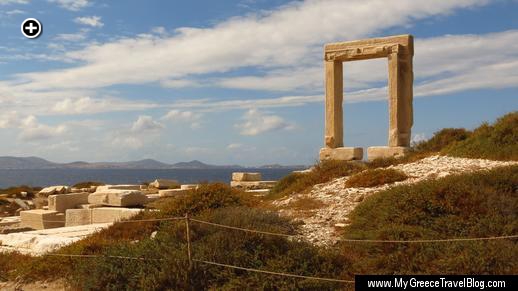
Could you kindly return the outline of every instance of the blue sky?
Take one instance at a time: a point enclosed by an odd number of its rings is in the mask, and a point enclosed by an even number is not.
[[[373,0],[283,1],[277,0],[161,1],[33,0],[0,0],[0,109],[0,155],[29,156],[34,155],[60,162],[84,161],[123,161],[150,158],[171,162],[198,159],[208,163],[254,165],[274,163],[289,164],[312,164],[323,144],[324,119],[322,50],[325,43],[409,33],[415,36],[413,141],[431,137],[435,131],[444,127],[462,127],[471,128],[518,108],[518,0],[456,0],[439,1],[417,0]],[[386,144],[388,123],[387,94],[387,65],[385,58],[344,64],[344,145],[366,147]],[[20,32],[20,22],[29,17],[37,18],[45,28],[38,39],[25,39]]]

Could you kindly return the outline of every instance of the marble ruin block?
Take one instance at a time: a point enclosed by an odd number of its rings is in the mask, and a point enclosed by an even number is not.
[[[179,182],[175,180],[161,179],[156,179],[156,180],[150,183],[149,186],[158,189],[171,189],[180,188],[180,186]]]
[[[88,203],[88,197],[91,193],[71,193],[73,194],[68,194],[50,195],[48,198],[48,209],[53,211],[64,212],[68,209],[76,208],[79,205]]]
[[[123,220],[125,219],[129,219],[136,215],[143,210],[139,209],[125,208],[105,207],[100,208],[84,209],[68,209],[66,212],[66,226],[74,226],[90,224],[103,223],[110,223]]]
[[[54,228],[61,227],[65,226],[65,215],[66,214],[51,210],[46,210],[38,209],[34,210],[20,211],[21,225],[23,227],[28,227],[39,230],[42,229]]]
[[[187,189],[165,189],[163,190],[159,190],[158,194],[160,198],[161,197],[175,197],[175,196],[188,194],[191,190]]]
[[[95,192],[100,192],[108,190],[140,190],[140,185],[105,185],[101,186],[98,186],[96,187]]]
[[[238,181],[236,182],[245,181],[261,181],[262,177],[261,173],[255,172],[236,172],[232,173],[232,181]]]
[[[127,207],[128,206],[141,206],[147,202],[147,198],[142,192],[133,190],[116,190],[112,189],[99,192],[91,193],[88,197],[88,204],[101,204],[107,206]]]
[[[368,161],[372,161],[376,159],[393,158],[397,158],[402,157],[409,151],[409,147],[397,147],[381,146],[377,146],[375,147],[369,147],[368,150]]]
[[[363,157],[363,149],[358,147],[341,147],[337,148],[321,148],[319,155],[321,160],[361,160]]]

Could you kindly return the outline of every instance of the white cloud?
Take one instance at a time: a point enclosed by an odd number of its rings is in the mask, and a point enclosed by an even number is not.
[[[20,119],[19,115],[16,111],[12,111],[2,114],[0,117],[0,127],[1,129],[18,127],[20,124]]]
[[[241,123],[234,125],[240,129],[240,134],[244,135],[253,136],[264,133],[272,131],[281,130],[290,130],[294,128],[294,125],[287,122],[282,118],[278,116],[264,113],[259,111],[255,109],[249,109],[245,114]]]
[[[156,34],[163,35],[167,33],[167,31],[164,27],[160,26],[158,27],[156,27],[152,28],[151,32]]]
[[[68,98],[56,102],[52,108],[52,112],[58,114],[92,114],[105,112],[124,111],[136,111],[153,108],[159,106],[156,104],[141,102],[134,102],[110,97],[102,99],[87,97],[74,98],[76,99]]]
[[[412,144],[415,144],[426,140],[427,138],[426,139],[426,134],[424,133],[416,133],[415,135],[414,133],[411,140]]]
[[[186,122],[190,123],[191,128],[197,128],[201,127],[201,120],[202,114],[198,113],[195,113],[191,111],[182,111],[175,109],[174,109],[168,112],[160,119],[165,120],[172,122]]]
[[[193,87],[197,87],[202,85],[193,80],[182,79],[178,79],[174,80],[170,79],[168,80],[161,80],[160,83],[161,86],[167,88],[174,88]]]
[[[227,150],[228,150],[235,154],[236,153],[247,153],[255,151],[257,148],[253,146],[249,146],[239,143],[232,143],[226,146]]]
[[[311,95],[307,96],[285,96],[274,98],[243,99],[231,100],[197,99],[199,100],[182,100],[171,104],[172,107],[186,109],[196,109],[203,112],[225,111],[229,110],[242,109],[272,108],[281,107],[288,107],[301,106],[312,103],[319,103],[325,100],[324,99],[323,95]]]
[[[20,121],[19,127],[21,131],[18,136],[20,140],[25,141],[33,141],[44,140],[56,137],[62,135],[66,131],[66,127],[63,125],[51,126],[39,123],[36,117],[31,115]]]
[[[77,23],[93,27],[103,27],[104,25],[105,24],[101,21],[101,17],[99,16],[90,16],[88,17],[76,17],[74,21]]]
[[[59,34],[54,37],[55,40],[59,40],[66,41],[74,42],[81,41],[86,39],[86,34],[82,33],[71,33],[69,34]]]
[[[9,16],[15,15],[24,14],[27,12],[22,10],[16,9],[8,11],[5,12],[5,14]]]
[[[413,20],[452,12],[456,9],[486,4],[485,0],[432,1],[398,0],[388,5],[383,0],[355,1],[330,0],[326,1],[292,2],[278,10],[229,19],[210,28],[178,28],[173,36],[163,37],[152,35],[142,35],[132,38],[125,38],[103,44],[96,44],[79,51],[72,51],[66,56],[86,63],[72,68],[54,71],[24,74],[20,76],[31,81],[26,87],[35,89],[54,88],[96,88],[119,84],[138,84],[170,79],[181,79],[187,75],[227,71],[243,67],[255,66],[269,68],[302,65],[320,60],[322,43],[332,41],[354,39],[367,36],[380,30],[407,24]],[[343,11],[349,11],[348,17],[344,17]]]
[[[137,149],[141,149],[144,145],[144,143],[142,139],[136,137],[130,136],[115,136],[114,138],[110,138],[109,141],[111,146],[121,149],[127,149],[127,148],[136,150]]]
[[[164,127],[163,125],[158,122],[154,121],[152,117],[151,116],[141,115],[143,116],[139,116],[137,120],[133,123],[131,130],[134,132],[155,132],[163,129]]]
[[[29,0],[0,0],[0,5],[18,4],[27,4],[31,1]]]
[[[88,0],[47,0],[51,3],[55,3],[64,8],[68,10],[74,11],[78,11],[84,8],[90,4]]]

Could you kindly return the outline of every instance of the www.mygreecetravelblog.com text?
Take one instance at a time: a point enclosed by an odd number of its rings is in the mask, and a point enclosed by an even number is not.
[[[410,275],[356,275],[355,280],[356,290],[427,290],[431,289],[446,290],[483,290],[487,289],[496,290],[518,290],[517,280],[518,276],[512,275],[487,275],[482,276],[474,275],[418,275],[414,276]]]

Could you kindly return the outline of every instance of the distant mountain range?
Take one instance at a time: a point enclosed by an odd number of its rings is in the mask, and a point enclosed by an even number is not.
[[[214,165],[206,164],[197,160],[172,164],[163,163],[152,159],[146,159],[137,161],[123,162],[99,162],[91,163],[80,161],[68,163],[56,163],[37,157],[22,157],[0,156],[0,169],[213,169],[230,168],[234,169],[247,168],[239,165]],[[299,165],[293,166],[284,166],[275,164],[248,168],[267,168],[271,169],[278,168],[305,168],[306,166]]]

